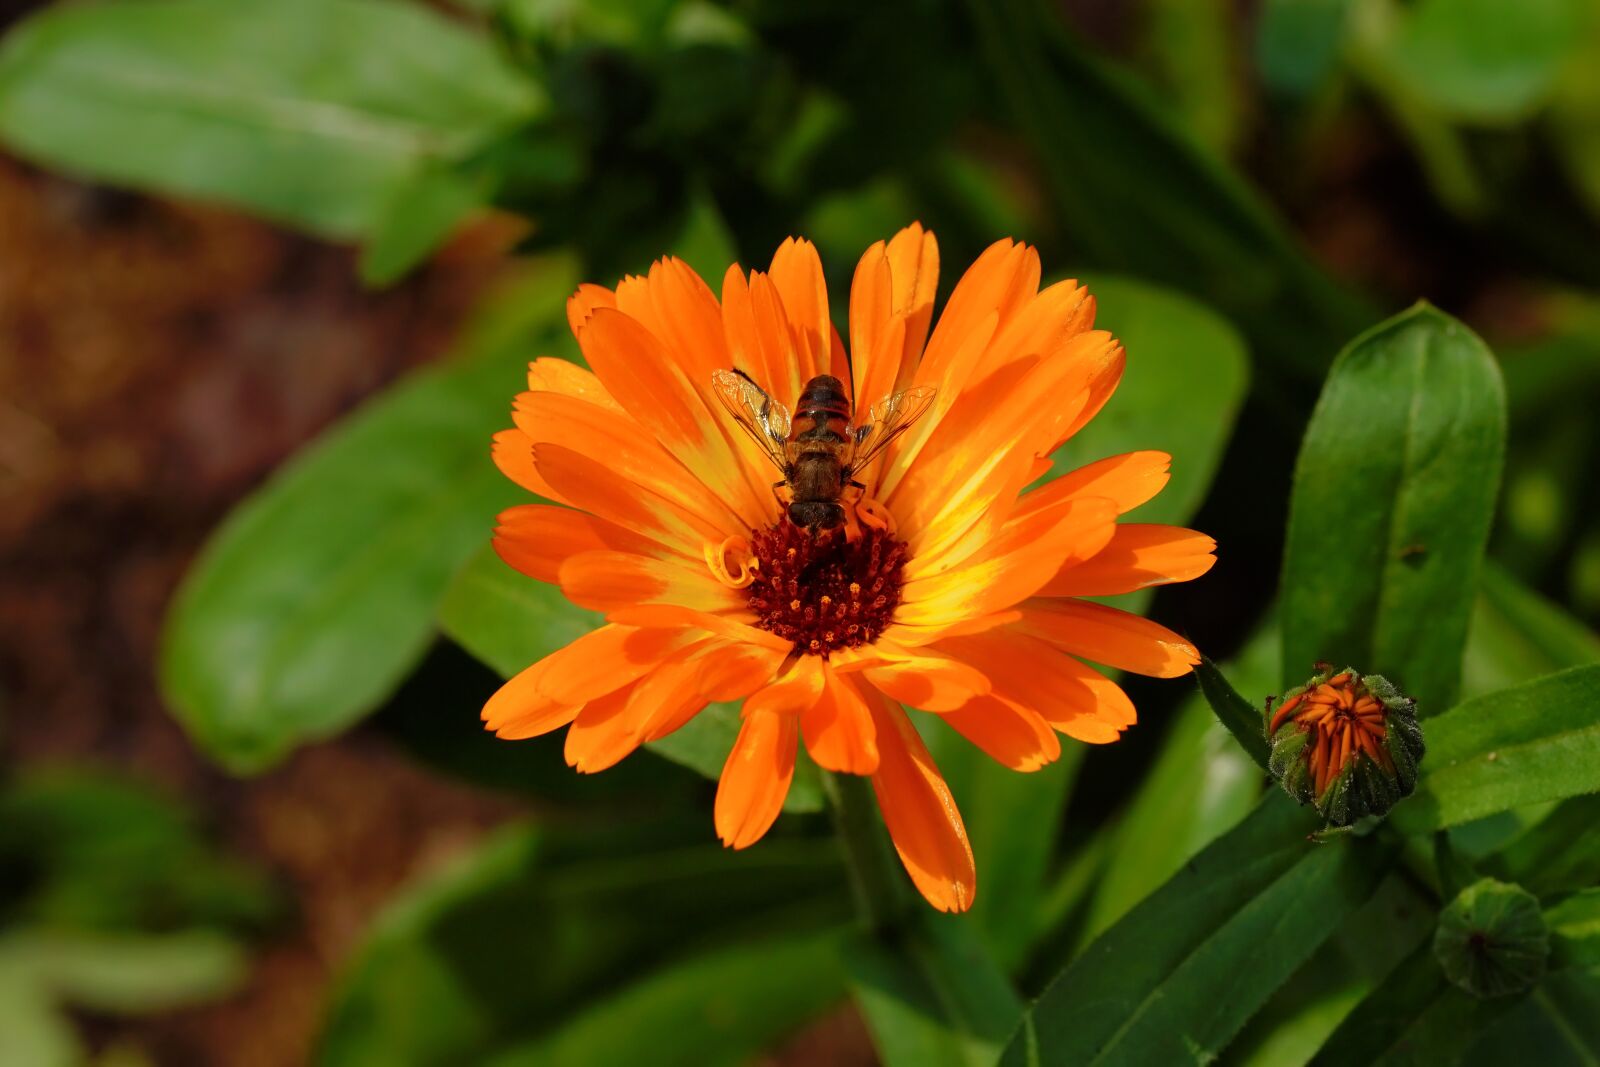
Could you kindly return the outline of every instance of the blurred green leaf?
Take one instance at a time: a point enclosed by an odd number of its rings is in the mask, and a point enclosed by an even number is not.
[[[1448,827],[1508,809],[1600,791],[1600,665],[1573,668],[1466,702],[1424,724],[1427,751],[1416,793],[1396,807],[1391,819],[1407,833]]]
[[[568,272],[547,264],[512,289],[475,328],[458,359],[424,371],[367,405],[281,469],[222,524],[184,580],[167,620],[161,657],[162,686],[179,719],[201,750],[234,773],[253,773],[271,766],[298,745],[335,735],[381,703],[420,658],[431,638],[438,599],[461,562],[486,538],[497,510],[516,499],[517,490],[489,461],[488,437],[504,423],[526,362],[566,334],[562,303],[573,286]]]
[[[23,961],[0,957],[0,1063],[23,1065],[30,1067],[79,1067],[83,1060],[84,1051],[71,1024],[36,980]]]
[[[547,1036],[488,1059],[487,1067],[588,1067],[605,1064],[649,1064],[653,1067],[739,1067],[836,1002],[843,993],[842,935],[827,930],[804,934],[783,933],[692,957],[633,982],[588,1006]]]
[[[1417,948],[1346,1017],[1310,1063],[1312,1067],[1422,1067],[1426,1064],[1453,1064],[1496,1019],[1518,1005],[1521,998],[1515,996],[1480,1000],[1448,983],[1428,942]]]
[[[1565,799],[1548,815],[1511,843],[1492,861],[1506,880],[1520,883],[1540,897],[1572,891],[1600,883],[1600,793]]]
[[[1552,939],[1551,969],[1566,967],[1592,968],[1600,967],[1600,888],[1591,886],[1568,897],[1545,911],[1545,920],[1548,925]]]
[[[1423,714],[1436,714],[1455,703],[1469,618],[1498,483],[1505,438],[1504,398],[1498,371],[1488,349],[1459,322],[1426,305],[1420,305],[1364,333],[1348,346],[1333,366],[1302,443],[1295,475],[1282,581],[1285,683],[1302,681],[1319,660],[1386,676],[1417,701]]]
[[[1592,11],[1584,0],[1521,0],[1513,5],[1494,0],[1421,0],[1398,6],[1390,0],[1360,0],[1383,10],[1387,30],[1377,55],[1410,93],[1451,118],[1484,123],[1510,122],[1524,117],[1548,97],[1565,62],[1570,58]]]
[[[162,192],[221,200],[320,234],[346,238],[366,232],[399,189],[427,163],[457,159],[536,111],[541,102],[535,87],[506,65],[487,41],[419,4],[362,0],[137,0],[51,7],[8,36],[0,61],[0,139],[23,157],[94,179]]]
[[[1239,136],[1244,116],[1244,94],[1237,45],[1237,15],[1227,0],[1143,0],[1138,68],[1151,72],[1193,138],[1223,159]]]
[[[1491,560],[1486,560],[1480,575],[1479,595],[1473,607],[1462,686],[1467,696],[1481,696],[1568,667],[1600,662],[1600,638],[1558,605],[1523,585]]]
[[[990,1067],[1021,1017],[1022,1004],[987,949],[976,925],[968,919],[930,914],[918,903],[907,928],[888,940],[859,938],[847,955],[851,984],[885,1067]]]
[[[488,200],[486,188],[469,174],[448,167],[425,167],[401,184],[377,213],[358,265],[361,280],[371,287],[391,284],[420,263],[450,236],[459,224]]]
[[[1261,797],[1263,773],[1198,694],[1186,699],[1174,716],[1156,760],[1143,779],[1115,834],[1103,877],[1094,890],[1078,941],[1082,945],[1100,934],[1179,871],[1186,861],[1245,817]],[[1242,651],[1230,670],[1251,690],[1272,688],[1278,656],[1276,626],[1261,629]],[[1251,721],[1261,737],[1261,714],[1252,708]]]
[[[1339,56],[1347,10],[1352,0],[1265,0],[1259,10],[1254,51],[1255,60],[1262,82],[1270,92],[1290,98],[1304,98],[1317,90],[1332,72]]]
[[[1064,970],[1027,1013],[1002,1062],[1007,1065],[1205,1062],[1214,1057],[1247,1020],[1341,922],[1368,899],[1387,867],[1387,848],[1370,837],[1317,846],[1306,839],[1316,824],[1287,798],[1271,792],[1244,822],[1201,852],[1159,890],[1135,907]]]
[[[608,1003],[634,1024],[661,1019],[674,982],[666,975],[679,964],[696,983],[743,964],[736,955],[700,956],[737,946],[761,956],[754,942],[773,933],[832,944],[830,933],[849,914],[836,849],[829,841],[771,840],[748,852],[735,853],[708,842],[709,830],[698,817],[685,822],[653,820],[576,828],[566,833],[522,827],[505,828],[455,866],[396,898],[379,917],[364,946],[351,958],[332,1003],[316,1062],[326,1067],[449,1065],[484,1062],[493,1054],[547,1041],[567,1055],[582,1051],[570,1042],[629,1039],[587,1014]],[[773,1002],[781,988],[763,984],[729,1010],[760,1013],[722,1031],[739,1049],[746,1048],[755,1027],[770,1035],[769,1023],[793,1026],[795,1007]],[[791,948],[790,960],[815,969],[806,974],[770,977],[788,991],[812,982],[803,1003],[822,1004],[842,993],[842,974],[830,955]],[[672,1034],[637,1032],[636,1039],[669,1042]],[[714,1015],[698,1033],[717,1032]]]
[[[1600,218],[1600,25],[1591,17],[1590,30],[1573,43],[1574,51],[1557,86],[1549,116],[1552,133],[1552,148],[1579,196],[1587,206],[1591,217]]]
[[[1038,158],[1064,225],[1088,265],[1137,274],[1184,290],[1208,302],[1238,324],[1267,359],[1260,364],[1265,373],[1319,374],[1337,345],[1371,316],[1309,262],[1265,203],[1237,176],[1220,165],[1179,128],[1170,112],[1145,87],[1111,69],[1068,36],[1054,7],[1036,0],[969,0],[967,5],[989,73],[1020,132]]]
[[[1248,386],[1248,356],[1243,339],[1230,323],[1209,308],[1174,291],[1129,278],[1091,274],[1084,281],[1096,302],[1095,328],[1110,330],[1127,349],[1127,365],[1116,394],[1093,420],[1051,456],[1057,474],[1105,457],[1145,448],[1166,451],[1173,457],[1171,480],[1155,498],[1132,514],[1135,522],[1180,524],[1189,520],[1205,498],[1230,437]]]
[[[0,956],[25,969],[40,986],[73,1005],[100,1013],[126,1015],[166,1011],[216,999],[237,989],[246,976],[246,958],[238,941],[214,931],[192,930],[160,935],[136,934],[89,934],[39,930],[26,930],[0,937]]]
[[[1595,1009],[1600,1002],[1600,972],[1593,970],[1571,970],[1547,976],[1541,985],[1497,1019],[1459,1062],[1460,1067],[1499,1067],[1506,1064],[1537,1064],[1541,1067],[1591,1067],[1600,1061],[1600,1015]]]

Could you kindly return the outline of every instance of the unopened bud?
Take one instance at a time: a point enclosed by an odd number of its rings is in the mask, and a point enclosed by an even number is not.
[[[1549,932],[1536,897],[1519,886],[1485,878],[1467,887],[1441,912],[1434,942],[1434,953],[1449,980],[1473,996],[1483,998],[1509,995],[1530,989],[1544,973],[1550,951]]]
[[[1274,707],[1269,701],[1264,729],[1271,748],[1269,768],[1285,790],[1299,802],[1313,804],[1330,826],[1345,827],[1365,816],[1381,816],[1414,789],[1424,745],[1413,702],[1380,675],[1362,675],[1349,668],[1337,671],[1320,664],[1322,670],[1301,687],[1290,692]]]

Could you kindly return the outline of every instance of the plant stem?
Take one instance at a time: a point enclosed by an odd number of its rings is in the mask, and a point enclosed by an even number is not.
[[[823,787],[829,799],[836,829],[845,853],[859,912],[864,922],[875,933],[883,933],[897,926],[906,912],[908,901],[904,878],[875,811],[875,804],[869,780],[862,776],[822,772]]]

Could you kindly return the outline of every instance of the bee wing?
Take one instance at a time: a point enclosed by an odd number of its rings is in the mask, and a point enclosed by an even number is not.
[[[937,391],[931,386],[917,386],[896,393],[882,399],[870,408],[868,421],[854,429],[855,449],[850,465],[853,470],[862,470],[891,443],[907,430],[929,410]]]
[[[712,380],[716,393],[735,420],[761,447],[770,460],[782,471],[786,469],[785,448],[791,425],[791,415],[788,409],[777,402],[745,375],[736,371],[718,369],[713,372]]]

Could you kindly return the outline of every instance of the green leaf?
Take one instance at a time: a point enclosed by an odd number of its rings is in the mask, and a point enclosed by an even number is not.
[[[1504,849],[1494,861],[1506,880],[1517,882],[1540,896],[1572,891],[1600,883],[1600,793],[1564,799],[1553,811]]]
[[[516,498],[516,490],[489,461],[488,437],[504,423],[527,360],[565,333],[562,302],[572,287],[567,272],[546,265],[507,295],[507,302],[480,324],[458,359],[424,371],[367,405],[281,469],[216,531],[177,593],[166,627],[161,655],[162,686],[180,722],[202,750],[234,773],[254,773],[272,765],[300,744],[333,736],[381,703],[419,659],[431,638],[437,601],[462,561],[488,537],[496,511]]]
[[[1419,0],[1396,8],[1377,56],[1390,74],[1421,101],[1452,118],[1483,123],[1509,123],[1526,117],[1551,91],[1562,68],[1582,38],[1584,26],[1591,13],[1584,0],[1525,0],[1510,6],[1494,0]]]
[[[1197,145],[1146,87],[1110,68],[1067,34],[1055,7],[1036,0],[969,0],[967,7],[990,78],[1044,171],[1055,210],[1088,265],[1132,273],[1185,290],[1217,308],[1241,326],[1264,356],[1263,369],[1292,368],[1300,374],[1320,373],[1330,352],[1368,317],[1366,310],[1335,287],[1297,248],[1282,224],[1246,184]]]
[[[1486,560],[1480,576],[1480,591],[1472,613],[1462,689],[1469,696],[1481,696],[1568,667],[1600,662],[1600,637],[1553,602],[1522,584],[1491,560]]]
[[[1285,680],[1303,679],[1316,661],[1338,662],[1387,677],[1417,701],[1423,714],[1436,714],[1455,703],[1470,612],[1499,479],[1505,436],[1504,398],[1499,374],[1488,348],[1461,324],[1429,306],[1419,305],[1361,335],[1344,350],[1332,369],[1305,434],[1296,469],[1282,582]]]
[[[85,1054],[71,1023],[52,1002],[48,992],[37,983],[25,960],[0,958],[0,1063],[25,1064],[31,1067],[81,1067]]]
[[[346,238],[366,232],[397,191],[427,163],[459,159],[537,110],[541,101],[533,85],[509,67],[485,39],[418,4],[364,0],[139,0],[51,7],[11,34],[0,57],[0,137],[10,149],[35,162],[99,180],[160,192],[220,200],[317,233]]]
[[[1254,52],[1262,83],[1274,94],[1298,99],[1310,96],[1330,77],[1337,62],[1349,0],[1265,0],[1259,11]]]
[[[1459,1062],[1460,1067],[1500,1067],[1507,1064],[1537,1064],[1541,1067],[1591,1067],[1600,1061],[1600,1016],[1594,1009],[1600,1001],[1600,971],[1571,970],[1547,976],[1537,989],[1497,1018]]]
[[[567,832],[508,826],[452,867],[399,896],[384,911],[340,978],[316,1061],[323,1067],[480,1064],[494,1054],[548,1040],[569,1051],[571,1041],[605,1038],[605,1025],[585,1015],[607,1001],[639,1022],[656,1014],[672,980],[648,980],[704,952],[716,953],[773,934],[827,941],[849,912],[836,850],[830,841],[769,839],[758,849],[737,854],[712,844],[701,817],[581,826]],[[841,969],[827,957],[802,953],[789,959],[818,968],[793,979],[819,986],[803,999],[810,1005],[842,993]],[[789,1026],[793,1009],[762,996],[735,1009],[768,1012]],[[748,1042],[750,1029],[743,1022],[727,1031],[731,1041]],[[640,1034],[638,1038],[671,1041],[670,1033]],[[706,967],[732,966],[726,956]]]
[[[1544,916],[1552,937],[1551,969],[1571,967],[1590,969],[1600,967],[1600,887],[1589,887],[1570,896],[1545,911]]]
[[[912,914],[911,927],[889,941],[860,937],[848,955],[851,985],[885,1067],[990,1067],[1023,1013],[1021,1002],[987,950],[976,925],[969,919],[932,915],[920,909]]]
[[[1195,670],[1196,678],[1203,696],[1216,718],[1251,759],[1262,769],[1266,769],[1270,750],[1264,734],[1263,711],[1247,701],[1236,691],[1213,661],[1204,656]]]
[[[426,167],[399,186],[378,213],[361,254],[359,271],[362,282],[375,287],[391,284],[419,264],[450,236],[457,226],[489,199],[484,183],[459,170],[443,167]]]
[[[602,616],[571,604],[556,586],[532,580],[508,567],[486,543],[459,571],[444,594],[439,611],[439,623],[443,632],[503,677],[509,677],[600,625]],[[741,725],[735,705],[712,704],[672,735],[646,744],[647,748],[712,780],[718,779]],[[784,810],[792,812],[814,812],[824,805],[816,767],[802,751]]]
[[[1408,957],[1347,1016],[1311,1062],[1311,1067],[1414,1067],[1456,1062],[1486,1028],[1520,1002],[1517,996],[1481,1001],[1448,983],[1429,944],[1423,944]]]
[[[825,931],[752,940],[734,948],[709,952],[659,970],[593,1003],[547,1036],[489,1059],[487,1067],[588,1067],[599,1064],[649,1064],[653,1067],[734,1067],[750,1062],[772,1044],[837,1001],[843,990],[842,935]]]
[[[1218,468],[1248,386],[1248,357],[1243,339],[1230,323],[1205,306],[1174,291],[1129,278],[1091,274],[1084,280],[1096,303],[1095,328],[1110,330],[1125,347],[1128,363],[1116,393],[1103,410],[1052,457],[1056,473],[1067,471],[1104,457],[1137,450],[1157,449],[1173,456],[1171,480],[1155,498],[1132,514],[1133,522],[1182,524],[1198,510]]]
[[[72,1005],[105,1014],[130,1015],[165,1011],[218,999],[238,988],[247,975],[247,961],[239,943],[223,934],[199,929],[160,935],[70,933],[44,930],[26,930],[0,939],[0,956],[23,960],[34,981]]]
[[[1427,752],[1415,795],[1397,806],[1391,818],[1407,833],[1452,826],[1509,809],[1600,791],[1600,665],[1568,669],[1531,682],[1466,702],[1424,724]]]
[[[1316,823],[1284,796],[1271,792],[1244,822],[1201,852],[1159,890],[1138,905],[1067,967],[1040,996],[1005,1052],[1004,1065],[1205,1062],[1214,1057],[1269,996],[1369,896],[1387,868],[1387,847],[1373,839],[1350,839],[1322,846],[1306,840]]]

